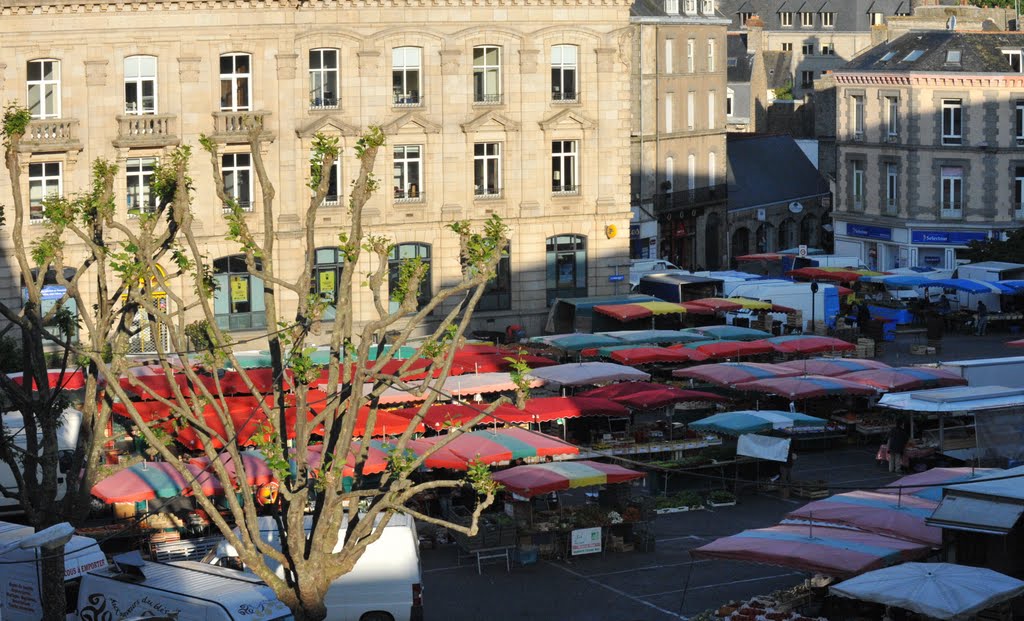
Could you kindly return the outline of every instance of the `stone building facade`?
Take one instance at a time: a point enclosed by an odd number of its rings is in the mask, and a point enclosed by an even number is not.
[[[381,125],[388,135],[374,171],[384,187],[365,208],[369,231],[396,240],[395,259],[417,256],[430,261],[429,289],[434,291],[459,279],[458,241],[444,226],[458,218],[480,222],[497,213],[511,226],[511,254],[479,313],[476,328],[500,330],[515,322],[538,334],[551,298],[614,293],[618,285],[607,278],[628,258],[631,55],[630,3],[623,0],[482,3],[459,0],[443,4],[411,1],[346,4],[328,0],[305,2],[64,3],[54,0],[34,0],[28,3],[0,2],[5,34],[0,43],[0,98],[30,104],[34,119],[23,168],[24,192],[36,202],[47,193],[73,194],[88,187],[91,161],[102,156],[119,164],[117,209],[126,222],[149,205],[147,186],[152,165],[177,144],[197,145],[200,134],[210,135],[223,146],[224,179],[215,181],[206,155],[194,149],[196,231],[222,285],[217,295],[218,323],[242,334],[262,323],[260,283],[239,273],[213,184],[223,182],[238,200],[251,208],[250,225],[261,229],[260,195],[239,125],[244,116],[261,117],[269,136],[264,155],[277,190],[277,267],[285,279],[295,272],[305,252],[316,252],[321,287],[330,288],[340,263],[332,248],[346,223],[349,186],[358,168],[352,146],[368,125]],[[316,222],[316,249],[305,248],[300,236],[308,194],[310,144],[316,131],[339,137],[343,150],[329,196]],[[354,301],[362,321],[372,319],[369,291],[358,289]],[[2,293],[8,298],[20,298],[17,273],[10,267]],[[10,196],[10,179],[0,173],[0,196]],[[179,295],[190,296],[189,282],[179,282]],[[42,228],[30,221],[26,234],[36,236]],[[365,274],[375,266],[368,261],[354,268]],[[287,311],[295,302],[285,296],[278,303]]]
[[[965,32],[942,30],[910,33],[872,49],[846,67],[835,72],[836,96],[837,179],[835,219],[836,254],[860,256],[866,265],[880,269],[913,266],[954,269],[959,253],[970,241],[1002,236],[1006,230],[1018,227],[1024,222],[1024,81],[1021,59],[1024,48],[1024,34],[1000,32]]]
[[[631,135],[633,224],[631,234],[634,238],[633,258],[664,258],[684,268],[718,268],[725,263],[726,148],[727,64],[726,20],[718,14],[715,0],[636,0],[631,19],[634,28],[632,128]]]

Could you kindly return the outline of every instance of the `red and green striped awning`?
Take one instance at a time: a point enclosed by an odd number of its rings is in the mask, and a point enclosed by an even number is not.
[[[522,465],[492,474],[493,480],[501,484],[508,490],[520,496],[528,497],[560,490],[624,482],[644,477],[644,473],[628,469],[617,465],[585,460]]]

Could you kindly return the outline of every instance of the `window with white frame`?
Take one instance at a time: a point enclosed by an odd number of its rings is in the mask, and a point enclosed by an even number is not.
[[[33,221],[43,220],[44,215],[44,200],[50,197],[57,197],[62,196],[62,164],[58,162],[37,162],[30,163],[28,168],[29,186],[29,218]]]
[[[780,25],[783,27],[793,27],[793,13],[789,11],[779,12],[780,18]]]
[[[309,104],[311,109],[329,109],[338,107],[339,97],[339,50],[331,48],[311,49],[309,53]]]
[[[695,91],[689,91],[687,95],[687,129],[692,131],[695,127],[695,116],[696,110],[695,95]]]
[[[1015,137],[1017,146],[1024,146],[1024,100],[1019,100],[1015,102],[1014,114],[1015,122]]]
[[[814,27],[814,13],[808,12],[799,12],[800,17],[801,27]]]
[[[815,43],[804,43],[801,47],[801,53],[804,55],[814,55],[815,51]]]
[[[552,142],[552,192],[556,194],[575,194],[579,192],[578,177],[578,140],[557,140]]]
[[[898,97],[892,96],[888,96],[884,98],[884,117],[887,137],[894,138],[898,136],[899,124],[899,101]]]
[[[898,164],[891,162],[886,163],[886,203],[885,201],[886,213],[890,214],[895,213],[897,209],[898,193]]]
[[[957,145],[962,144],[962,101],[959,99],[942,99],[942,144],[947,145]]]
[[[733,89],[727,87],[726,100],[726,113],[728,117],[732,117],[734,114],[734,102],[735,94]]]
[[[962,216],[963,178],[963,168],[956,166],[941,166],[940,171],[940,191],[941,217],[958,217]]]
[[[708,179],[707,186],[715,186],[717,183],[717,157],[715,152],[708,152]]]
[[[870,26],[880,26],[884,24],[884,13],[880,12],[872,12],[869,14],[870,18]]]
[[[864,173],[864,163],[860,160],[852,160],[851,165],[852,170],[851,177],[851,191],[854,209],[861,210],[864,208],[864,186],[865,182]]]
[[[664,125],[666,134],[674,131],[674,93],[666,93],[664,100]]]
[[[665,74],[672,74],[674,71],[674,40],[670,38],[667,38],[664,43],[665,52],[663,62],[663,70]]]
[[[395,145],[393,153],[393,172],[394,200],[399,201],[413,202],[423,200],[422,173],[422,145]]]
[[[835,12],[821,12],[821,25],[824,27],[834,27],[835,21]]]
[[[706,72],[714,72],[716,64],[715,60],[716,58],[715,51],[716,39],[707,39],[707,51]]]
[[[233,199],[240,209],[244,211],[252,211],[253,181],[251,159],[250,153],[230,153],[222,155],[222,176],[224,190],[229,199]],[[226,204],[225,209],[230,209]]]
[[[1015,217],[1019,218],[1024,217],[1024,166],[1015,166],[1014,191],[1014,205]]]
[[[709,91],[707,96],[708,106],[708,129],[716,129],[716,115],[717,111],[716,96],[716,91]]]
[[[61,69],[59,60],[49,59],[32,60],[27,63],[27,96],[28,108],[33,119],[61,118]]]
[[[679,0],[665,0],[665,11],[667,14],[674,15],[679,13]]]
[[[696,187],[696,158],[694,154],[689,154],[687,160],[687,189],[692,192]]]
[[[741,28],[745,28],[748,22],[753,16],[753,12],[739,12],[738,17],[739,23]]]
[[[709,16],[714,14],[714,0],[702,0],[702,12],[705,16]]]
[[[501,47],[488,45],[475,47],[473,51],[473,67],[474,103],[483,103],[492,104],[501,102]]]
[[[157,59],[153,56],[140,56],[125,57],[123,65],[125,89],[124,110],[125,114],[132,114],[141,115],[157,113]]]
[[[422,50],[418,47],[399,47],[392,50],[392,78],[393,104],[400,106],[421,106],[421,69]]]
[[[551,89],[553,101],[576,101],[578,97],[577,77],[578,65],[578,47],[574,45],[556,45],[552,47],[551,72]]]
[[[501,160],[501,144],[494,142],[474,144],[474,177],[475,195],[479,197],[499,197],[502,193]]]
[[[327,176],[327,189],[323,200],[322,205],[327,206],[336,206],[340,203],[341,197],[341,168],[340,159],[335,159]]]
[[[220,106],[222,111],[251,111],[251,56],[246,53],[229,53],[220,56],[220,72],[221,94]]]
[[[835,55],[835,48],[833,43],[822,43],[820,49],[820,54],[824,56]]]
[[[697,10],[697,0],[685,0],[685,10],[687,14],[691,15],[696,14]]]
[[[128,158],[125,163],[126,181],[126,204],[129,217],[136,217],[141,214],[154,212],[157,206],[156,201],[156,195],[152,190],[153,177],[157,161],[156,158]]]
[[[1021,50],[1003,50],[1003,55],[1009,64],[1011,71],[1015,73],[1022,73],[1022,54]]]
[[[851,129],[854,140],[861,140],[864,138],[865,116],[865,103],[863,95],[855,95],[851,97]]]
[[[695,39],[687,39],[687,72],[692,74],[695,70]]]
[[[781,43],[781,51],[786,52],[792,52],[793,50],[793,43],[791,42],[785,42]]]

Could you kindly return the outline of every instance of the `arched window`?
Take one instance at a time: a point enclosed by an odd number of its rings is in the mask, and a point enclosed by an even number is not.
[[[817,245],[819,236],[818,234],[819,222],[817,216],[813,214],[807,214],[802,220],[800,226],[800,243],[813,247]]]
[[[400,269],[403,262],[417,259],[426,264],[427,269],[420,284],[417,299],[417,310],[422,308],[432,299],[432,287],[431,244],[417,242],[396,244],[389,253],[389,291],[395,291],[399,283]],[[391,300],[390,305],[391,312],[395,312],[399,308],[400,300]]]
[[[674,158],[670,156],[665,159],[665,174],[664,189],[667,193],[673,191],[674,185]]]
[[[125,92],[124,108],[125,114],[145,115],[157,113],[157,59],[153,56],[129,56],[124,59],[124,70]]]
[[[778,234],[778,249],[781,250],[793,248],[796,244],[796,222],[791,218],[787,218],[779,225]]]
[[[549,307],[556,298],[586,297],[588,293],[587,280],[587,264],[586,237],[574,234],[567,234],[546,238],[546,276],[547,302]]]
[[[749,231],[746,227],[742,227],[735,230],[732,235],[731,242],[731,257],[737,257],[749,254],[749,247],[750,235]]]
[[[244,330],[262,328],[266,327],[266,318],[264,300],[264,286],[262,280],[248,273],[244,255],[234,255],[213,260],[215,286],[214,305],[215,317],[218,327],[227,330]],[[256,269],[262,269],[261,261],[257,260]]]
[[[510,245],[509,249],[499,261],[496,270],[495,277],[488,282],[477,306],[478,311],[511,310],[511,282]]]
[[[320,298],[327,302],[329,306],[324,315],[324,319],[332,320],[335,315],[335,309],[339,294],[339,289],[342,272],[344,268],[344,260],[343,256],[336,247],[316,248],[313,277],[312,292],[318,294]]]
[[[718,269],[721,260],[719,239],[721,234],[720,229],[720,219],[719,214],[715,212],[708,213],[705,223],[705,235],[704,239],[705,251],[705,260],[704,265],[710,270],[714,270]]]

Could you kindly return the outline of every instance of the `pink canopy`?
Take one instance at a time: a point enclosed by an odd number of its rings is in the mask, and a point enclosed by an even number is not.
[[[968,481],[993,472],[998,469],[965,467],[955,468],[944,468],[940,467],[927,470],[923,472],[910,475],[901,478],[884,487],[873,490],[879,493],[901,495],[912,495],[935,501],[941,500],[943,485]]]
[[[937,547],[942,543],[942,529],[926,525],[925,520],[938,507],[938,502],[907,495],[900,496],[870,491],[852,491],[809,503],[788,514],[786,518],[831,523],[853,527],[869,532],[913,541]]]
[[[732,536],[720,538],[691,552],[694,558],[713,558],[744,561],[789,567],[802,571],[817,572],[832,576],[846,577],[887,566],[924,557],[931,551],[928,545],[851,529],[814,525],[780,525],[761,529],[747,530]]]
[[[833,377],[855,372],[874,369],[889,369],[889,365],[883,362],[869,359],[847,358],[813,358],[779,363],[780,366],[796,369],[803,374],[828,376]]]
[[[224,490],[215,476],[192,464],[185,464],[185,468],[190,474],[190,478],[186,479],[169,462],[140,462],[117,472],[96,484],[91,491],[92,495],[107,503],[122,502],[134,502],[159,498],[171,498],[181,495],[192,495],[190,484],[193,479],[200,482],[203,494],[207,496],[222,494]]]
[[[806,335],[793,335],[789,336],[773,337],[765,340],[773,345],[775,350],[781,353],[792,354],[811,354],[833,352],[852,351],[857,348],[854,344],[833,337]]]
[[[492,478],[513,493],[526,497],[567,489],[625,482],[644,477],[645,473],[627,469],[617,465],[585,460],[561,462],[522,465],[494,473]]]
[[[735,390],[758,392],[777,395],[793,400],[823,397],[848,395],[855,396],[871,396],[877,394],[877,390],[872,387],[838,378],[808,375],[807,376],[774,378],[741,383],[734,386]]]
[[[756,340],[754,341],[720,341],[708,343],[696,346],[696,350],[704,354],[709,358],[717,359],[766,354],[774,352],[773,345],[762,340]]]
[[[453,403],[433,404],[427,411],[423,419],[423,425],[437,430],[449,427],[463,425],[477,417],[481,411],[487,408],[489,404],[470,405]],[[507,422],[521,422],[519,419],[525,416],[525,412],[510,405],[503,405],[496,408],[492,415],[485,416],[478,424],[503,424]],[[409,407],[390,411],[391,414],[411,420],[419,413],[420,407]]]
[[[682,402],[698,401],[727,402],[727,398],[707,392],[681,389],[673,386],[643,382],[625,382],[616,384],[611,384],[584,392],[578,395],[584,397],[595,397],[611,399],[621,404],[634,409],[645,408],[659,408]]]
[[[363,474],[377,474],[387,469],[390,452],[390,446],[374,439],[370,445],[363,464]],[[313,445],[308,447],[307,461],[311,469],[317,470],[323,462],[323,445]],[[350,449],[343,472],[343,476],[354,476],[356,456],[360,450],[360,443],[354,442],[350,444]]]
[[[508,372],[488,372],[490,373],[467,374],[447,378],[440,390],[444,395],[463,396],[469,396],[499,392],[511,392],[516,390],[517,386]],[[381,396],[380,403],[385,405],[423,401],[427,395],[416,395],[411,392],[389,387]],[[531,389],[544,385],[545,381],[536,377],[528,376]]]
[[[545,422],[562,418],[573,418],[583,416],[599,416],[622,417],[628,416],[629,412],[624,406],[608,399],[583,396],[571,396],[569,397],[543,397],[530,399],[522,410],[510,405],[499,406],[492,414],[484,417],[479,424],[513,424]],[[437,404],[429,409],[423,419],[424,424],[435,429],[462,425],[479,415],[489,405]],[[418,414],[420,408],[404,408],[390,412],[395,415],[410,420]]]
[[[624,365],[606,362],[583,362],[563,364],[534,370],[529,376],[546,382],[564,386],[580,386],[604,384],[609,382],[628,381],[646,381],[650,379],[650,374],[638,370]]]
[[[580,451],[577,447],[548,435],[516,428],[504,428],[500,429],[475,431],[461,434],[443,447],[467,463],[503,464],[516,459],[577,455]],[[444,441],[446,436],[440,435],[421,439],[423,443],[432,444]]]
[[[843,379],[871,386],[883,391],[895,392],[931,388],[936,388],[967,385],[967,380],[955,373],[944,369],[917,367],[896,367],[898,368],[879,369],[860,371],[844,375]]]
[[[723,386],[732,386],[739,383],[759,379],[789,377],[799,375],[799,371],[777,365],[762,363],[748,363],[721,363],[701,365],[673,370],[673,377],[694,379],[708,383]]]
[[[461,367],[464,373],[506,372],[510,370],[515,360],[524,363],[531,368],[538,368],[558,364],[554,360],[540,356],[515,352],[498,352],[485,354],[475,353],[464,353],[460,352],[455,355],[454,362]]]
[[[245,479],[249,485],[261,485],[276,480],[276,478],[261,454],[247,451],[240,453],[244,471]],[[235,461],[229,453],[219,453],[218,460],[223,463],[226,471],[232,479],[236,479],[237,474]],[[213,476],[217,476],[208,457],[204,456],[191,459],[189,464],[209,472]]]
[[[706,360],[708,356],[696,350],[690,349],[658,347],[636,347],[636,348],[612,350],[610,357],[616,362],[630,366],[660,363],[681,363]]]

